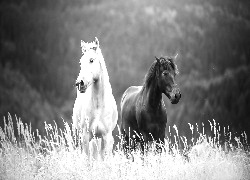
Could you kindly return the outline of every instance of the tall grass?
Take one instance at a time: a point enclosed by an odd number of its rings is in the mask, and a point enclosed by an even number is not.
[[[89,160],[86,156],[76,144],[77,140],[68,123],[64,122],[65,126],[64,130],[58,129],[56,124],[53,125],[45,123],[45,129],[47,136],[41,137],[38,131],[33,132],[30,125],[21,123],[23,122],[16,117],[16,130],[10,114],[7,119],[4,119],[4,127],[0,129],[0,179],[96,179],[165,179],[249,179],[250,175],[250,160],[249,151],[244,150],[240,141],[236,146],[231,145],[227,150],[220,145],[212,138],[206,137],[202,132],[199,141],[193,143],[191,149],[188,145],[184,137],[179,137],[177,132],[176,140],[173,144],[172,149],[168,138],[163,146],[165,150],[161,154],[154,151],[154,148],[149,148],[145,155],[141,155],[140,151],[136,150],[131,153],[133,160],[125,155],[118,144],[112,155],[107,156],[104,160]],[[177,148],[180,140],[184,143],[185,154]]]

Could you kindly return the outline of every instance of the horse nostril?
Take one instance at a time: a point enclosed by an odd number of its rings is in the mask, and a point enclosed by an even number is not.
[[[181,93],[179,92],[180,93],[176,93],[175,96],[176,99],[180,99],[181,97]]]
[[[83,87],[84,83],[82,79],[80,82],[80,86],[81,84]]]

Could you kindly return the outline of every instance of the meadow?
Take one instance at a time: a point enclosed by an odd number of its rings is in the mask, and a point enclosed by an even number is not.
[[[0,129],[0,179],[74,179],[165,179],[249,179],[250,175],[250,155],[249,150],[243,147],[242,143],[238,140],[236,145],[228,144],[226,147],[217,143],[214,138],[208,137],[201,133],[198,141],[191,146],[186,145],[181,152],[178,147],[178,138],[185,142],[185,137],[175,137],[176,141],[171,146],[168,137],[165,141],[162,153],[156,153],[155,149],[153,144],[143,156],[138,149],[126,157],[119,144],[114,149],[112,155],[106,156],[104,160],[100,160],[88,159],[84,153],[82,153],[80,148],[75,145],[76,141],[71,129],[71,125],[64,121],[65,129],[59,129],[56,124],[45,124],[46,136],[42,137],[38,131],[33,131],[30,125],[22,122],[20,118],[13,118],[9,115],[4,121],[4,127]],[[17,125],[15,130],[14,126],[15,122]],[[214,137],[219,137],[216,133]]]

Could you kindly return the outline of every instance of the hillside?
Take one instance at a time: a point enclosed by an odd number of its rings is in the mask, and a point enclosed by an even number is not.
[[[207,124],[214,119],[225,126],[230,125],[235,133],[245,131],[250,135],[249,113],[248,113],[250,98],[249,62],[250,52],[250,15],[248,10],[250,6],[248,1],[225,0],[219,1],[213,0],[205,1],[195,0],[141,1],[129,0],[125,2],[112,0],[106,1],[85,1],[75,0],[71,2],[57,1],[32,1],[28,0],[20,2],[14,0],[1,2],[0,11],[0,41],[1,45],[0,57],[1,61],[0,68],[2,74],[0,78],[0,117],[6,116],[8,112],[19,115],[24,121],[31,121],[35,128],[40,128],[44,121],[51,122],[55,119],[61,127],[62,118],[70,123],[75,94],[74,83],[79,71],[79,59],[81,54],[80,40],[93,41],[94,37],[98,37],[108,70],[114,95],[119,106],[122,94],[128,86],[141,84],[145,75],[155,56],[179,54],[177,63],[180,74],[176,78],[182,94],[182,100],[176,105],[172,105],[166,100],[169,116],[168,126],[178,125],[181,135],[187,135],[191,133],[184,130],[188,128],[188,122],[194,125],[203,123]]]

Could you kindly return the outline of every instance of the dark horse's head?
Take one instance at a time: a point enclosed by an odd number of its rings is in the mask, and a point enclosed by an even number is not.
[[[156,56],[156,65],[155,63],[156,69],[157,67],[156,73],[158,84],[158,86],[161,92],[165,94],[170,100],[172,104],[174,104],[178,103],[180,98],[181,98],[181,94],[179,89],[175,81],[175,77],[178,72],[177,66],[174,61],[176,57],[163,57],[157,58]]]

